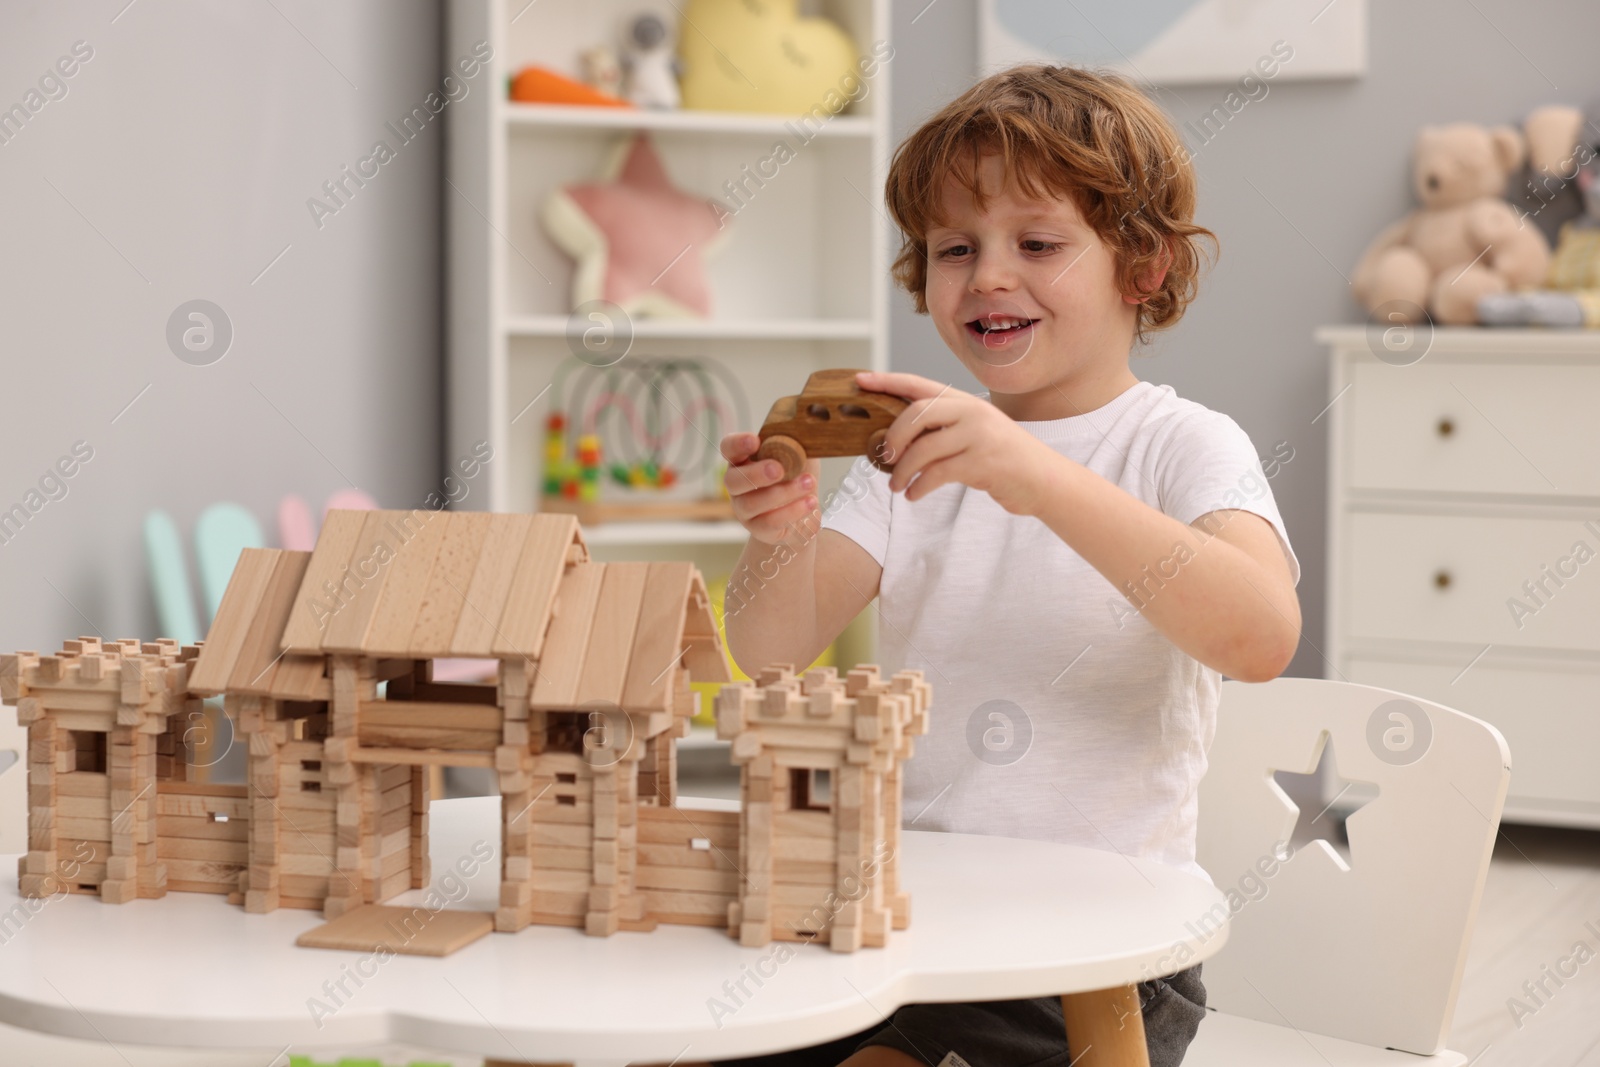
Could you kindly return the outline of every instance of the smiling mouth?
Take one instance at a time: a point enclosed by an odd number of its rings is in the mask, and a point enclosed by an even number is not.
[[[967,323],[968,328],[981,335],[999,335],[1020,333],[1040,320],[1024,318],[991,316],[986,320],[974,320]]]

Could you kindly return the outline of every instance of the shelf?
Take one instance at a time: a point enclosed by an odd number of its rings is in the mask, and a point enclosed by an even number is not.
[[[869,139],[873,132],[872,120],[865,116],[837,115],[824,121],[809,116],[803,126],[800,117],[789,118],[772,115],[684,110],[669,111],[508,102],[505,106],[507,125],[514,132],[520,129],[545,129],[555,127],[601,131],[639,129],[652,131],[754,136],[794,136],[808,142],[812,137]]]
[[[749,535],[738,522],[683,522],[619,522],[583,528],[583,537],[589,546],[620,546],[674,544],[688,545],[699,544],[742,544]]]
[[[846,319],[759,319],[752,320],[641,319],[632,321],[634,340],[669,339],[836,340],[872,340],[872,325],[868,320]],[[507,318],[505,327],[508,337],[563,337],[571,326],[570,316],[557,315],[531,315]]]
[[[501,87],[530,63],[571,74],[582,51],[615,36],[617,25],[638,8],[638,0],[505,6],[493,0],[448,0],[446,55],[468,54],[483,41],[494,51],[480,79],[485,88],[453,102],[446,151],[448,291],[447,463],[486,440],[495,453],[479,507],[498,512],[534,512],[540,509],[548,412],[594,401],[578,395],[607,381],[589,374],[574,355],[602,364],[584,351],[582,330],[606,324],[570,314],[572,259],[552,241],[542,222],[546,200],[557,187],[594,181],[611,150],[637,129],[653,137],[674,189],[721,201],[736,218],[730,240],[704,263],[716,310],[709,320],[632,317],[613,326],[614,353],[627,352],[628,360],[702,361],[716,370],[670,402],[686,410],[705,395],[721,422],[756,427],[773,399],[795,392],[813,370],[844,366],[887,370],[890,261],[898,242],[881,197],[893,142],[890,77],[880,74],[844,115],[591,107],[511,101]],[[651,516],[642,521],[587,524],[583,533],[597,560],[693,560],[704,570],[723,571],[749,538],[742,526],[719,517],[689,520]],[[890,0],[830,0],[821,8],[862,50],[891,36]],[[681,478],[692,484],[717,462],[711,424],[697,421],[713,448],[674,438]],[[848,461],[825,463],[825,479],[841,475]]]

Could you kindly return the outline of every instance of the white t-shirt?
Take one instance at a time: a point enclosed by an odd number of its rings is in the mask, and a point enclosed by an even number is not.
[[[888,491],[886,477],[860,459],[825,507],[823,524],[860,544],[881,565],[879,659],[885,672],[920,667],[933,687],[931,726],[904,772],[904,825],[909,828],[1056,840],[1149,858],[1207,876],[1195,862],[1197,791],[1214,731],[1221,676],[1172,644],[1104,577],[1037,518],[1009,515],[987,493],[952,483],[913,503]],[[1093,412],[1056,420],[1018,423],[1037,439],[1185,525],[1218,508],[1240,508],[1263,516],[1278,533],[1296,585],[1301,576],[1262,463],[1248,436],[1230,417],[1177,396],[1171,386],[1140,382]],[[1159,596],[1162,567],[1153,563],[1142,597]],[[1274,474],[1294,456],[1286,445],[1265,460]]]

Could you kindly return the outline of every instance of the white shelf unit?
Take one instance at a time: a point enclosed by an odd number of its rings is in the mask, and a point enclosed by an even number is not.
[[[1380,361],[1375,332],[1345,325],[1315,331],[1330,355],[1327,676],[1413,694],[1482,718],[1502,730],[1512,755],[1512,776],[1503,816],[1507,821],[1600,829],[1600,585],[1573,556],[1600,548],[1600,422],[1600,331],[1439,328],[1421,360],[1402,354]],[[1512,614],[1512,601],[1521,601],[1529,613]]]
[[[723,319],[706,321],[678,319],[641,319],[632,321],[634,340],[685,339],[794,340],[804,341],[843,340],[871,341],[874,325],[867,319],[775,319]],[[506,329],[508,336],[536,338],[564,338],[569,327],[569,318],[563,315],[529,315],[507,318]]]
[[[587,128],[602,127],[617,130],[681,131],[716,134],[751,134],[763,136],[787,136],[795,132],[793,120],[782,116],[698,111],[659,111],[595,108],[578,108],[560,105],[532,104],[507,101],[505,108],[505,121],[513,125],[531,127],[578,126]],[[871,116],[842,114],[802,132],[826,138],[855,138],[869,140],[876,134]]]
[[[888,157],[888,73],[881,65],[863,97],[841,115],[803,128],[815,134],[806,141],[792,117],[683,111],[653,112],[511,103],[503,91],[508,77],[532,62],[575,77],[580,50],[617,39],[628,16],[651,9],[676,26],[681,20],[671,0],[622,0],[524,5],[516,0],[454,0],[450,6],[448,57],[469,54],[477,41],[488,41],[495,55],[471,93],[451,106],[448,155],[449,341],[446,463],[468,454],[479,439],[492,444],[487,510],[528,511],[537,509],[543,433],[555,370],[571,353],[567,339],[572,263],[544,234],[537,219],[543,201],[557,185],[593,179],[613,146],[637,129],[648,130],[678,188],[721,200],[733,213],[728,240],[709,265],[715,312],[708,321],[635,319],[630,357],[707,357],[724,365],[739,382],[748,401],[749,427],[755,429],[775,398],[798,391],[810,371],[828,367],[887,369],[889,223],[881,202]],[[744,535],[728,523],[611,523],[585,532],[591,544],[616,559],[666,548],[696,557],[708,574],[726,572]],[[818,11],[850,32],[863,56],[888,35],[888,0],[825,0]],[[795,154],[770,177],[749,178],[781,139]],[[841,475],[847,463],[825,464],[824,490]],[[736,201],[726,183],[744,183]]]

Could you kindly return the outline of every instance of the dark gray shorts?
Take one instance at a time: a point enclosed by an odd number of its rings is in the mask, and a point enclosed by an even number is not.
[[[951,1051],[973,1067],[1067,1067],[1070,1062],[1059,997],[973,1003],[907,1005],[866,1031],[824,1044],[761,1057],[718,1062],[751,1067],[836,1067],[859,1049],[874,1045],[894,1048],[931,1067],[937,1067]],[[1198,965],[1177,974],[1138,985],[1151,1067],[1178,1067],[1205,1014],[1205,992]]]

